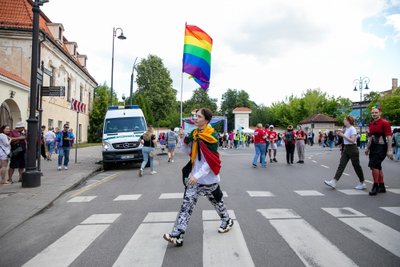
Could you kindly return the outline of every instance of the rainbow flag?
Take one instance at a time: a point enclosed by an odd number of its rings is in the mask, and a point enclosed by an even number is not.
[[[213,40],[209,35],[198,27],[193,25],[186,25],[185,30],[184,46],[183,63],[183,67],[182,72],[189,74],[193,77],[195,81],[199,84],[202,89],[207,90],[209,86],[210,80],[210,74],[211,56],[212,44]]]

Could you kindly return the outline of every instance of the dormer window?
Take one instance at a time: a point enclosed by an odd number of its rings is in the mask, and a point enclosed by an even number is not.
[[[60,23],[46,23],[51,33],[55,40],[62,44],[63,44],[63,36],[64,28],[62,24]]]
[[[62,40],[62,29],[63,28],[59,27],[59,31],[58,38],[60,40]]]

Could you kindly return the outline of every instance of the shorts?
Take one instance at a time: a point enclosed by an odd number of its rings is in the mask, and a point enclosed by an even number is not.
[[[387,145],[385,144],[372,144],[370,150],[369,156],[369,160],[368,167],[381,170],[382,168],[382,163],[386,156],[387,150]]]
[[[168,151],[170,151],[170,152],[175,150],[176,148],[176,144],[168,144]]]
[[[272,142],[270,142],[270,144],[268,148],[268,150],[272,150],[270,149],[275,150],[277,149],[277,144]]]
[[[46,142],[47,149],[50,154],[52,154],[54,151],[55,143],[53,142]]]
[[[0,160],[4,161],[2,160],[7,160],[10,158],[8,156],[3,153],[0,153]]]
[[[25,168],[25,150],[24,152],[19,154],[15,157],[11,157],[10,164],[10,168],[14,169]]]

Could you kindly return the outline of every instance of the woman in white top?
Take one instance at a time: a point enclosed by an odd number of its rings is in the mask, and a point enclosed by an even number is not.
[[[56,135],[53,131],[53,129],[49,129],[49,130],[44,136],[45,144],[47,148],[47,159],[50,160],[51,160],[51,157],[54,150],[55,144]]]
[[[366,189],[366,186],[364,182],[364,178],[363,171],[360,165],[359,155],[359,151],[357,145],[357,132],[354,126],[354,118],[351,116],[346,116],[343,122],[344,122],[345,128],[344,132],[339,130],[336,135],[343,137],[344,147],[341,156],[339,165],[335,175],[333,179],[329,180],[325,180],[325,184],[329,186],[334,189],[336,186],[338,180],[339,180],[343,173],[349,160],[351,160],[354,169],[359,179],[359,183],[355,187],[355,189],[360,190]]]
[[[11,146],[10,144],[10,140],[11,140],[8,136],[8,135],[10,131],[10,127],[7,125],[3,125],[0,129],[0,159],[1,165],[0,173],[1,179],[0,184],[11,184],[11,182],[7,181],[5,175],[6,177],[6,173],[8,162],[8,156],[10,153]]]

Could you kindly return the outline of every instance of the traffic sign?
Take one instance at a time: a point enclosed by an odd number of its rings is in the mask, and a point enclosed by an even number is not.
[[[52,74],[52,70],[46,69],[48,68],[43,67],[43,72],[47,75],[51,77],[52,77],[53,73]]]
[[[42,87],[42,96],[56,96],[58,97],[65,96],[65,86],[51,86],[49,87]]]

